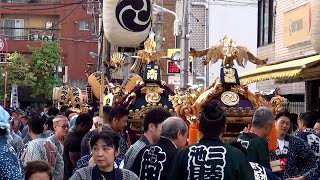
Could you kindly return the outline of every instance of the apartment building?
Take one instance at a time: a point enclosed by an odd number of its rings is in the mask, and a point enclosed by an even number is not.
[[[0,26],[0,33],[7,38],[8,48],[9,53],[14,52],[18,52],[24,54],[28,57],[30,53],[28,46],[35,47],[40,45],[40,40],[54,41],[59,40],[63,51],[61,58],[62,65],[59,69],[59,74],[64,80],[64,82],[81,88],[84,88],[87,83],[85,71],[87,70],[87,63],[97,64],[97,59],[92,58],[89,54],[89,52],[97,52],[98,46],[98,16],[94,17],[91,13],[86,1],[72,0],[2,0],[0,3],[0,17],[1,21]]]

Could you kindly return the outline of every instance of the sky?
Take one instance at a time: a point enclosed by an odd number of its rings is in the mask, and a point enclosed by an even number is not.
[[[215,5],[210,2],[209,9],[209,45],[211,46],[219,44],[219,40],[222,39],[225,35],[233,39],[236,43],[236,45],[241,46],[247,47],[250,51],[252,53],[256,56],[257,50],[257,6],[229,6]],[[220,71],[221,59],[216,63],[210,65],[210,69],[209,74],[210,82],[212,82],[215,77],[219,75]],[[251,70],[257,67],[249,61],[245,69],[236,65],[238,73],[239,74],[246,71]],[[254,92],[256,89],[256,84],[254,83],[249,85],[249,89]]]

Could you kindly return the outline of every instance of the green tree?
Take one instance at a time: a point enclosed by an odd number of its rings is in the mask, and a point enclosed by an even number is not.
[[[59,84],[62,80],[54,76],[56,66],[60,65],[61,55],[62,49],[61,49],[59,41],[43,41],[40,47],[29,47],[31,52],[32,52],[31,61],[30,66],[31,64],[31,70],[35,75],[37,78],[33,87],[32,86],[33,92],[33,96],[37,96],[42,95],[46,98],[50,99],[52,96],[52,91],[55,84]]]
[[[8,62],[10,62],[8,65],[8,75],[7,92],[9,96],[11,91],[11,86],[12,84],[16,84],[19,86],[33,86],[37,78],[35,77],[33,72],[30,71],[30,66],[26,63],[25,58],[24,56],[16,52],[11,54],[8,57]],[[0,98],[2,103],[4,97],[5,79],[6,66],[2,65],[1,67],[0,65],[0,77],[1,75],[0,82],[1,87],[0,92]]]

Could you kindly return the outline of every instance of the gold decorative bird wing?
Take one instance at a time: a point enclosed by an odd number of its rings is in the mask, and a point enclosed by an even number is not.
[[[192,48],[190,48],[190,50],[189,55],[193,57],[199,57],[206,56],[210,48],[205,49],[201,51],[198,51]]]
[[[134,63],[130,69],[132,71],[137,72],[135,73],[139,72],[140,68],[141,69],[143,59],[141,58],[143,57],[137,57],[136,59],[135,57],[135,62]]]
[[[194,57],[199,57],[206,56],[203,62],[204,66],[205,65],[209,64],[210,60],[213,63],[215,63],[220,59],[224,60],[224,56],[225,57],[222,51],[222,48],[224,48],[220,45],[216,45],[218,46],[214,46],[201,51],[197,51],[193,49],[190,50],[190,54]]]
[[[248,60],[253,63],[258,65],[262,65],[267,63],[268,59],[264,59],[264,60],[259,59],[252,54],[246,47],[238,46],[237,47],[238,51],[236,55],[237,59],[236,59],[239,66],[240,66],[244,67],[247,63]]]

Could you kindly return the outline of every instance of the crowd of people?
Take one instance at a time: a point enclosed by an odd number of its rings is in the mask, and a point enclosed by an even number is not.
[[[139,137],[128,127],[128,111],[118,106],[112,107],[106,105],[103,109],[103,116],[101,120],[96,113],[76,113],[64,106],[60,110],[54,107],[41,110],[7,111],[0,105],[0,179],[7,180],[105,180],[196,180],[215,179],[238,180],[320,180],[320,117],[315,112],[306,112],[296,117],[286,111],[281,112],[274,116],[272,111],[266,107],[262,107],[256,110],[252,118],[252,123],[230,144],[223,142],[223,135],[226,130],[226,116],[216,101],[206,103],[202,108],[198,126],[201,135],[198,144],[188,145],[188,125],[180,117],[173,117],[165,108],[153,108],[144,115],[143,130]],[[274,127],[276,131],[276,149],[268,149],[268,140]],[[98,123],[103,121],[102,126]]]

